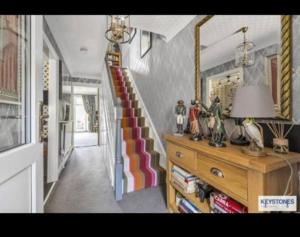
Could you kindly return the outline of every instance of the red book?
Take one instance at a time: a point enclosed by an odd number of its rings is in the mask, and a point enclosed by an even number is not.
[[[225,206],[224,204],[220,203],[217,201],[215,201],[214,204],[214,209],[218,210],[220,213],[238,213],[238,212],[234,210],[229,207]]]
[[[189,213],[181,206],[177,206],[179,212],[182,213]]]
[[[240,204],[226,195],[218,192],[214,192],[213,195],[214,203],[220,204],[219,205],[219,207],[222,203],[222,206],[225,206],[231,210],[237,213],[247,213],[247,207],[246,207],[241,204]]]

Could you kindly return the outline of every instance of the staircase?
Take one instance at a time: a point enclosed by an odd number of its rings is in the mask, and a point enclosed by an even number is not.
[[[122,107],[121,129],[122,145],[123,169],[123,192],[126,193],[140,190],[145,188],[154,187],[165,182],[165,171],[159,165],[160,154],[154,150],[154,140],[149,137],[149,127],[145,126],[145,118],[141,116],[142,112],[138,105],[138,102],[132,88],[131,83],[128,79],[126,73],[122,68],[114,66],[110,66],[113,84],[116,96],[120,98]]]

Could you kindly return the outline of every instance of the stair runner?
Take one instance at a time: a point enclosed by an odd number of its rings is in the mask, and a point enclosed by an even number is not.
[[[141,116],[141,110],[138,106],[138,102],[136,99],[131,86],[131,83],[128,79],[126,72],[121,67],[110,66],[111,72],[116,95],[122,100],[123,113],[121,121],[122,133],[121,131],[123,141],[122,146],[123,149],[122,154],[124,162],[123,178],[124,182],[123,192],[126,193],[139,190],[150,187],[154,187],[164,182],[165,180],[165,172],[159,165],[159,160],[160,154],[154,150],[154,140],[149,137],[149,128],[145,126],[145,118]]]

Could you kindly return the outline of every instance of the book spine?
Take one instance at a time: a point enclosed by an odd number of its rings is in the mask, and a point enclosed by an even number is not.
[[[177,166],[173,166],[172,170],[176,171],[177,172],[181,175],[186,178],[194,177],[195,176],[185,171]]]
[[[223,212],[221,213],[238,213],[238,212],[223,204],[218,202],[215,202],[214,204],[214,208],[218,209],[219,210]]]
[[[240,204],[235,201],[229,197],[219,193],[214,195],[214,203],[222,204],[222,205],[227,207],[232,210],[238,213],[245,213],[247,208]]]
[[[173,177],[178,179],[187,184],[188,185],[194,185],[195,184],[195,180],[189,179],[189,180],[184,178],[176,173],[172,173],[172,175]]]
[[[214,207],[214,212],[217,213],[227,213],[225,210],[217,205]]]
[[[199,213],[198,209],[191,203],[188,201],[184,199],[182,199],[182,203],[186,206],[189,208],[187,209],[189,209],[194,213]]]
[[[186,202],[183,202],[186,200],[182,199],[179,206],[183,207],[188,213],[193,213],[193,212],[189,205],[188,206]]]
[[[175,179],[173,179],[173,183],[179,186],[182,190],[183,191],[186,193],[191,194],[189,193],[194,193],[195,191],[195,187],[193,186],[189,186],[191,185],[187,186],[184,182],[183,184],[182,181]]]
[[[177,207],[180,213],[188,213],[183,207],[179,205],[178,207]]]

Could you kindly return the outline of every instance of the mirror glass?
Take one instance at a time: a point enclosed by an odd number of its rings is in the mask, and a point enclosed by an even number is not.
[[[230,109],[233,97],[237,88],[242,85],[247,84],[255,85],[260,84],[264,84],[268,85],[272,93],[276,111],[280,113],[280,81],[281,29],[281,15],[215,15],[200,27],[200,55],[201,89],[202,101],[209,106],[212,98],[218,96],[221,100],[224,110],[228,112],[230,117]]]

